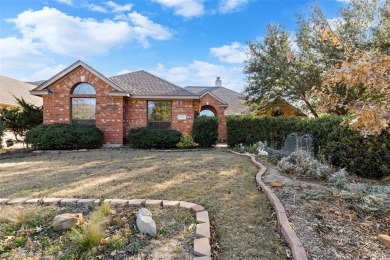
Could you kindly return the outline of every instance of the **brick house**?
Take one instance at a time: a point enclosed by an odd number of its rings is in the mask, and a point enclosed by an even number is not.
[[[176,85],[143,70],[111,77],[106,77],[82,61],[78,61],[30,91],[32,95],[41,96],[43,100],[43,124],[59,123],[78,124],[88,124],[95,125],[104,132],[104,141],[105,146],[119,146],[124,143],[125,135],[130,129],[149,126],[175,129],[185,133],[191,134],[194,118],[206,110],[214,111],[216,116],[220,119],[219,132],[219,141],[226,141],[226,130],[225,111],[228,107],[227,103],[210,91],[206,91],[201,94],[197,94]]]

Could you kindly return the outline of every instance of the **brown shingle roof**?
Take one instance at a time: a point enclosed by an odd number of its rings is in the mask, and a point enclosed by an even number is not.
[[[194,93],[192,93],[183,88],[176,85],[152,74],[143,70],[138,71],[120,75],[108,78],[113,81],[120,86],[126,91],[135,96],[194,96]]]
[[[218,98],[224,101],[228,106],[225,111],[225,115],[241,115],[249,113],[249,109],[244,103],[243,96],[239,93],[224,87],[214,87],[194,86],[187,86],[185,89],[193,93],[198,95],[202,95],[208,92],[212,94]]]

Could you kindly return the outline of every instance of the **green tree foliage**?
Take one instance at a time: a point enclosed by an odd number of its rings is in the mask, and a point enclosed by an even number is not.
[[[211,147],[217,143],[218,137],[218,133],[219,119],[216,117],[207,116],[203,115],[196,118],[194,122],[192,131],[193,139],[196,143],[197,143],[202,147]]]
[[[149,111],[149,118],[147,118],[151,121],[165,121],[163,122],[171,121],[171,102],[161,101],[154,101],[153,104],[152,111]]]
[[[26,132],[31,129],[43,123],[43,116],[42,107],[38,107],[26,102],[22,97],[21,99],[14,97],[16,101],[19,106],[15,108],[4,107],[0,109],[0,120],[4,122],[5,129],[12,131],[17,139],[18,136],[25,136]]]
[[[256,109],[263,109],[268,106],[276,97],[282,97],[292,102],[304,104],[306,109],[310,111],[313,115],[318,116],[316,109],[315,100],[311,99],[313,91],[313,87],[319,84],[321,79],[321,69],[313,61],[311,56],[307,55],[299,55],[294,52],[288,33],[280,25],[272,24],[267,27],[266,36],[262,42],[254,41],[249,43],[249,59],[244,70],[247,77],[248,84],[244,90],[244,94],[249,104]]]

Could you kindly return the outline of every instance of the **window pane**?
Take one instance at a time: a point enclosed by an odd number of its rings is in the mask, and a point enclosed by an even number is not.
[[[80,83],[74,88],[73,93],[74,94],[96,94],[96,92],[95,90],[90,84],[86,83]]]
[[[171,122],[171,102],[169,101],[148,101],[148,121],[153,122]]]
[[[200,113],[201,117],[202,115],[209,116],[215,116],[214,112],[210,110],[206,109],[207,110],[202,110]]]
[[[72,120],[95,120],[96,116],[95,117],[96,109],[96,99],[94,98],[72,98]]]

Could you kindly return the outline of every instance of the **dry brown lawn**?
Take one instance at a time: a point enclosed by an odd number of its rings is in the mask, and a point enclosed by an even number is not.
[[[204,205],[209,212],[217,231],[217,241],[221,249],[220,259],[286,259],[284,242],[280,237],[269,203],[264,194],[259,192],[255,184],[256,169],[247,158],[238,156],[224,151],[213,150],[190,152],[166,152],[123,150],[101,150],[96,151],[55,154],[47,154],[29,157],[0,160],[0,198],[41,197],[119,198],[128,199],[138,198],[174,200],[182,200]]]

